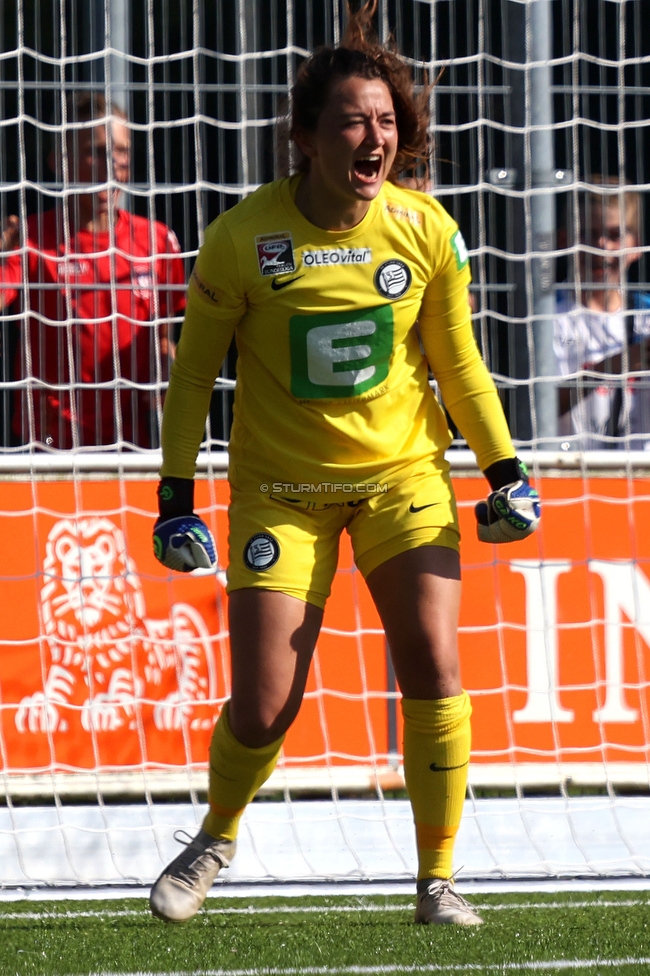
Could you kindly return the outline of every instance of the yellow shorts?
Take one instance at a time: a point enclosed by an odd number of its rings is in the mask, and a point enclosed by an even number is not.
[[[339,538],[344,528],[350,535],[356,564],[365,578],[375,568],[399,553],[424,545],[435,545],[458,550],[460,538],[456,505],[447,462],[426,461],[421,469],[387,491],[348,502],[335,503],[315,502],[307,495],[305,501],[259,492],[242,492],[232,488],[230,509],[228,591],[251,587],[281,591],[323,608],[329,595],[338,560]]]

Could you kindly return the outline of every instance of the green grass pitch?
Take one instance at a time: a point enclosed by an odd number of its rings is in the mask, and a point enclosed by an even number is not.
[[[0,976],[71,976],[79,974],[219,974],[231,976],[285,976],[343,974],[366,976],[397,973],[582,973],[638,976],[650,974],[650,892],[589,892],[474,895],[471,899],[480,909],[486,924],[472,929],[413,925],[413,900],[406,897],[318,897],[210,898],[196,919],[181,925],[167,925],[150,917],[145,899],[132,898],[121,901],[37,901],[0,903]]]

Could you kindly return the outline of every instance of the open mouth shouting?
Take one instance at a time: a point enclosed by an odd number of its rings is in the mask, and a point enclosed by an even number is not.
[[[382,166],[382,157],[378,154],[370,154],[354,161],[353,169],[355,176],[360,182],[370,184],[375,182],[378,178],[381,172]]]

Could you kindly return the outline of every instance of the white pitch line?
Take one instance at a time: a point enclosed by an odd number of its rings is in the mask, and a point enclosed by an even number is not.
[[[362,914],[411,911],[415,905],[410,904],[388,905],[384,906],[371,904],[367,905],[333,906],[291,906],[232,908],[211,908],[202,910],[201,915],[233,915],[248,916],[282,914],[316,914],[320,915],[341,913]],[[553,902],[523,903],[473,904],[479,911],[560,909],[583,908],[622,908],[650,906],[650,900],[634,899],[608,901]],[[113,919],[125,917],[149,917],[151,913],[147,909],[137,910],[107,910],[20,912],[5,913],[0,910],[0,920],[21,920],[38,921],[55,918],[68,919],[90,918],[103,919]]]
[[[209,894],[210,901],[276,898],[293,899],[385,896],[390,897],[401,896],[412,897],[414,893],[414,879],[385,882],[319,882],[315,884],[296,882],[266,885],[255,882],[245,883],[218,882]],[[497,880],[458,880],[457,888],[460,894],[478,897],[489,894],[540,895],[544,893],[560,895],[570,892],[594,893],[621,892],[626,894],[650,891],[650,875],[620,878],[570,879],[544,879],[508,881],[502,878]],[[112,884],[104,886],[9,888],[0,888],[0,905],[4,902],[58,902],[64,900],[77,902],[135,900],[149,898],[149,885],[116,886]]]
[[[539,961],[516,963],[472,964],[437,964],[378,966],[361,966],[282,968],[269,967],[249,969],[239,969],[199,970],[176,972],[139,971],[130,973],[104,972],[100,973],[91,973],[90,976],[346,976],[389,976],[394,973],[443,973],[532,972],[550,972],[601,969],[617,969],[623,966],[636,965],[650,965],[650,957],[628,957],[619,959],[569,960]]]

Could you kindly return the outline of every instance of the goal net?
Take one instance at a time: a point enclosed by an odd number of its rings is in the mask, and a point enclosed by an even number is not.
[[[5,556],[0,574],[0,855],[5,886],[147,883],[173,854],[175,829],[193,830],[205,811],[208,746],[216,715],[229,694],[226,569],[227,452],[236,354],[232,350],[216,383],[198,467],[197,509],[214,530],[221,558],[217,573],[186,577],[167,573],[151,555],[162,397],[183,314],[185,284],[207,223],[261,183],[288,171],[292,161],[284,123],[288,93],[302,58],[317,46],[341,39],[345,4],[239,0],[203,5],[135,0],[20,0],[0,13],[0,212],[5,250],[0,257],[0,520]],[[420,83],[435,79],[430,189],[459,221],[472,256],[471,298],[478,341],[499,387],[518,451],[530,467],[545,504],[542,530],[511,552],[477,543],[472,512],[485,483],[459,434],[449,454],[459,503],[464,577],[460,646],[463,681],[473,700],[473,762],[457,860],[465,878],[648,875],[644,827],[649,812],[650,430],[646,336],[650,334],[646,234],[650,49],[636,0],[541,0],[467,0],[462,12],[447,0],[379,0],[377,26],[382,38],[392,33]],[[415,842],[403,782],[399,696],[377,614],[345,542],[303,705],[275,773],[246,815],[240,851],[229,880],[412,878]],[[578,338],[593,312],[607,272],[617,279],[607,339],[578,356]]]

